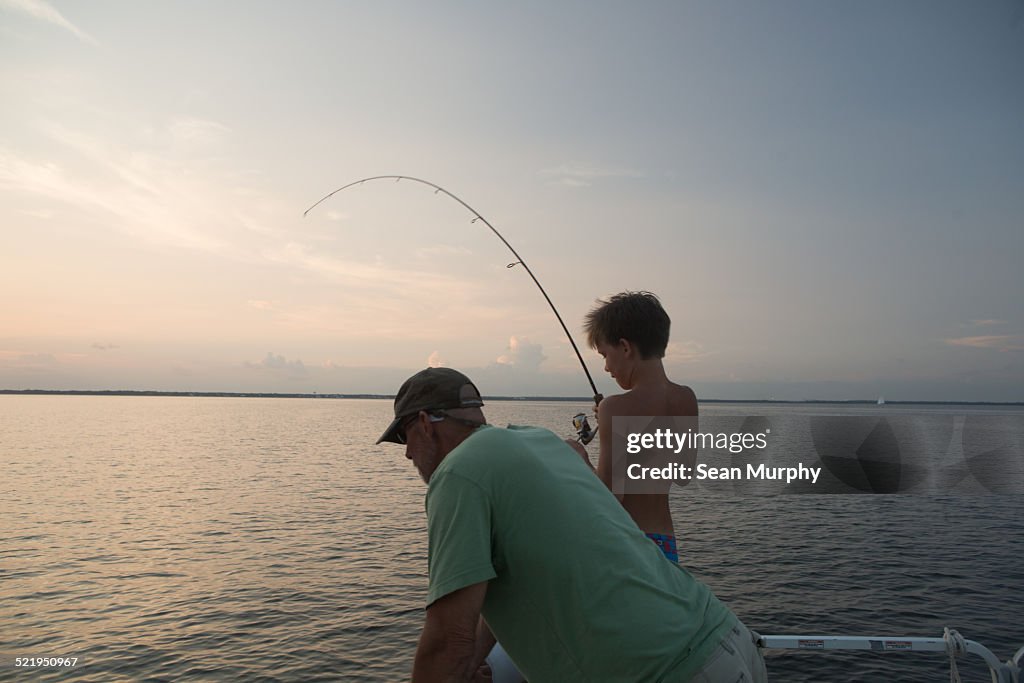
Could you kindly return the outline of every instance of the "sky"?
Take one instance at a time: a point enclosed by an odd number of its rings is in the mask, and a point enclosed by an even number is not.
[[[345,183],[382,174],[412,175],[441,185],[481,212],[527,262],[563,317],[601,391],[617,391],[581,332],[583,317],[598,299],[628,289],[658,293],[673,322],[665,369],[705,399],[1024,401],[1024,2],[587,2],[169,2],[0,0],[0,389],[29,389],[393,393],[408,374],[432,364],[469,373],[485,395],[589,396],[592,392],[565,335],[537,288],[504,245],[456,201],[413,182],[375,181],[340,192],[303,217],[306,208]]]

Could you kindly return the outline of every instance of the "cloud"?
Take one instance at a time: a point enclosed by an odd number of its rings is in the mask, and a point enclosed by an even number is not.
[[[195,118],[177,119],[169,125],[168,132],[174,141],[180,143],[193,143],[203,145],[208,145],[218,142],[231,133],[231,129],[222,124],[212,121]]]
[[[114,344],[109,344],[96,343],[92,344],[92,348],[103,351],[112,350],[120,347]]]
[[[23,194],[34,202],[40,198],[75,208],[77,215],[150,244],[211,252],[250,262],[259,261],[259,238],[276,239],[283,216],[293,209],[245,184],[252,174],[230,168],[224,159],[211,157],[205,148],[231,131],[221,123],[195,118],[180,118],[154,131],[152,126],[123,121],[118,114],[107,114],[93,132],[51,121],[40,121],[34,125],[40,134],[64,148],[51,153],[60,163],[24,154],[0,143],[0,189]],[[101,131],[115,126],[125,134],[114,137]],[[46,214],[32,213],[41,219],[52,216],[52,207],[46,206]],[[74,120],[79,110],[68,111],[68,120]],[[245,198],[232,207],[231,196]]]
[[[188,145],[177,145],[174,139],[197,139],[227,132],[226,126],[196,118],[183,118],[161,129],[125,121],[114,113],[94,131],[47,121],[35,125],[39,131],[61,147],[50,157],[39,157],[0,143],[0,192],[9,191],[29,202],[48,201],[41,208],[76,215],[76,230],[113,230],[148,246],[214,254],[226,260],[260,266],[270,265],[311,276],[333,286],[331,304],[315,303],[283,310],[272,301],[248,303],[257,310],[276,313],[278,325],[322,330],[326,321],[329,329],[350,336],[437,338],[441,324],[447,331],[480,314],[487,321],[503,314],[480,302],[485,298],[472,275],[460,269],[440,268],[428,258],[410,264],[381,259],[377,264],[362,257],[321,248],[287,227],[295,220],[294,207],[258,187],[247,187],[248,173],[234,170],[221,160],[207,158]],[[409,332],[409,315],[437,312],[436,325]],[[438,258],[466,253],[458,246],[433,245],[420,255]],[[243,209],[226,206],[225,198],[249,190]],[[99,131],[114,125],[126,131],[127,138],[112,137]]]
[[[59,124],[45,123],[40,126],[46,136],[70,149],[109,172],[131,189],[144,191],[150,195],[157,195],[162,189],[152,180],[154,160],[135,150],[119,149],[106,138],[90,136]]]
[[[536,370],[546,358],[543,353],[542,345],[530,343],[528,339],[512,336],[505,353],[498,357],[495,362],[500,365],[507,366],[515,366],[528,370]]]
[[[424,303],[442,299],[449,300],[455,303],[468,303],[474,287],[466,280],[447,274],[391,266],[384,262],[372,263],[358,262],[340,259],[318,252],[303,244],[292,242],[283,247],[265,250],[261,256],[268,262],[292,266],[313,273],[348,290],[355,300],[365,299],[366,294],[372,291],[375,298],[372,305],[382,311],[388,303],[380,297],[393,297],[397,300],[405,302],[413,297]]]
[[[20,211],[21,214],[43,220],[48,220],[54,217],[54,212],[49,210],[41,209],[36,210],[30,209],[25,209]]]
[[[992,319],[984,319],[980,320],[971,320],[971,326],[981,327],[1001,325],[1008,323],[1006,320]]]
[[[291,379],[301,379],[307,376],[308,372],[303,362],[298,359],[289,362],[285,356],[268,352],[265,358],[258,362],[254,363],[246,361],[245,367],[256,370],[265,371],[270,371],[283,374],[287,374]]]
[[[428,367],[435,368],[440,367],[444,367],[448,364],[441,356],[439,352],[435,350],[428,358],[427,363]]]
[[[47,353],[29,353],[18,351],[0,351],[0,366],[9,368],[28,369],[44,369],[53,368],[61,363],[53,354]]]
[[[99,43],[91,36],[66,19],[59,11],[43,0],[0,0],[0,8],[20,13],[51,24],[67,30],[84,42],[95,46]]]
[[[1024,351],[1024,335],[991,335],[987,336],[976,336],[945,339],[945,344],[953,346],[966,347],[984,349],[995,349],[1003,352],[1020,351]]]
[[[223,224],[224,220],[212,207],[203,205],[202,191],[209,192],[210,180],[190,182],[182,178],[181,165],[141,153],[116,149],[89,137],[58,127],[50,127],[50,137],[77,151],[92,164],[87,172],[76,174],[57,164],[24,159],[4,148],[0,148],[0,188],[42,197],[78,208],[85,214],[96,214],[102,222],[130,235],[150,242],[206,251],[230,252],[225,241],[212,234],[208,227]]]
[[[539,171],[539,175],[549,178],[548,185],[575,187],[585,187],[591,185],[593,180],[609,178],[642,178],[645,174],[640,171],[626,167],[608,166],[573,162]]]
[[[691,340],[680,342],[671,342],[667,345],[664,363],[682,364],[695,362],[699,359],[712,355],[714,352],[706,351],[700,343]]]
[[[318,281],[328,283],[331,294],[318,299],[285,307],[279,300],[240,300],[240,304],[272,316],[275,326],[297,334],[310,329],[347,338],[429,340],[430,348],[461,333],[460,329],[505,319],[509,310],[495,307],[472,269],[439,267],[438,262],[466,255],[460,246],[427,245],[423,260],[382,258],[375,263],[364,255],[339,249],[337,244],[317,245],[316,238],[293,228],[297,217],[294,208],[262,186],[252,186],[242,208],[227,205],[245,187],[251,174],[231,168],[225,160],[209,159],[187,146],[174,145],[172,129],[182,138],[223,130],[220,126],[197,123],[198,119],[184,119],[174,128],[151,126],[110,113],[93,128],[81,129],[79,123],[39,122],[35,128],[59,147],[43,156],[13,147],[16,141],[0,142],[0,193],[10,191],[24,201],[26,208],[43,208],[76,218],[66,229],[78,231],[109,231],[178,258],[184,250],[216,255],[227,264],[278,268],[302,285]],[[104,135],[102,131],[116,125],[127,137]],[[250,295],[270,296],[253,290]],[[77,119],[72,109],[68,120]]]
[[[591,183],[578,178],[568,177],[563,177],[556,180],[550,181],[548,184],[552,186],[577,187],[589,187]]]
[[[473,252],[469,249],[464,247],[447,245],[436,245],[434,246],[418,248],[415,253],[418,258],[426,258],[438,256],[446,256],[450,255],[463,256],[471,256]]]

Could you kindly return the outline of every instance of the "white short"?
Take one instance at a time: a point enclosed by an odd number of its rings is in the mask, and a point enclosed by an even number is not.
[[[767,674],[765,663],[760,649],[756,644],[758,636],[737,621],[737,625],[730,630],[702,667],[690,680],[694,683],[767,683]]]

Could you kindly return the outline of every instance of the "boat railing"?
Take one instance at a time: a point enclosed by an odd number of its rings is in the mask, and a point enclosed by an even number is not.
[[[972,640],[964,639],[956,630],[946,629],[942,638],[929,638],[895,636],[805,635],[759,635],[758,646],[764,649],[791,649],[805,651],[844,650],[864,650],[878,652],[943,652],[949,656],[951,669],[951,680],[960,681],[955,658],[967,654],[973,654],[982,658],[989,667],[992,683],[1024,683],[1021,666],[1024,659],[1024,647],[1017,651],[1013,658],[1004,663],[984,645]]]

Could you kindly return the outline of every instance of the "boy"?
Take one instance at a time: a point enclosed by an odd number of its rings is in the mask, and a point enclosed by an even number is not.
[[[674,416],[697,417],[698,409],[695,394],[689,387],[673,383],[667,377],[662,362],[669,339],[670,320],[654,293],[642,292],[622,292],[599,304],[585,317],[584,326],[588,342],[605,360],[605,369],[626,393],[607,397],[598,405],[599,459],[596,472],[607,487],[612,488],[612,418],[616,416]],[[621,503],[640,528],[656,543],[668,559],[678,563],[674,528],[668,502],[668,492],[672,482],[666,480],[658,493],[616,495]]]

